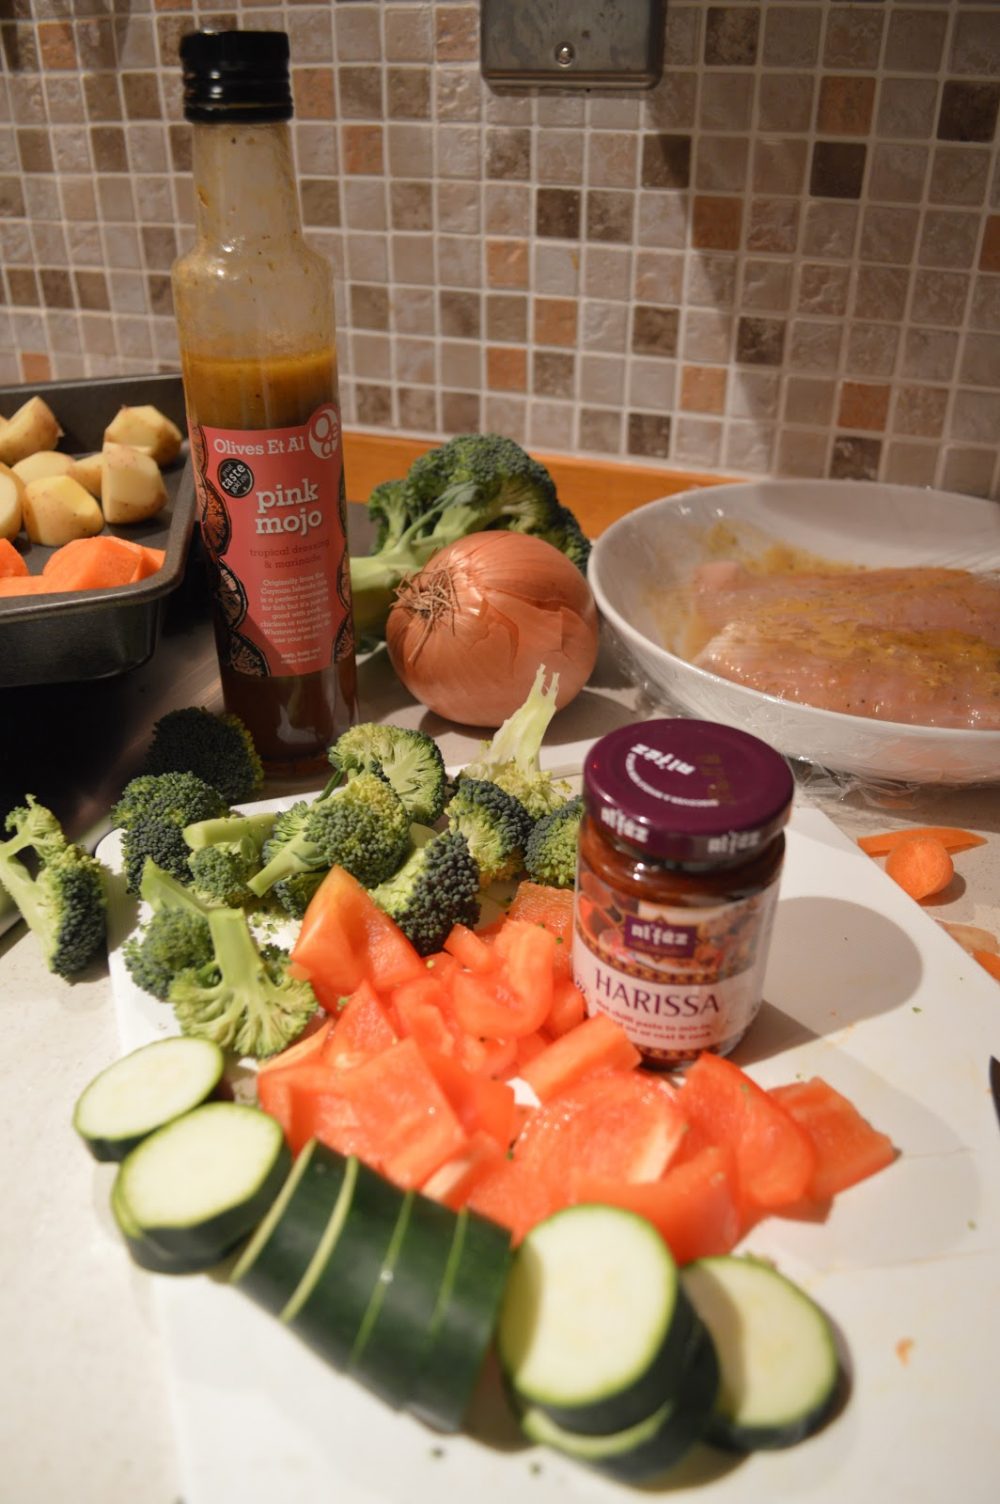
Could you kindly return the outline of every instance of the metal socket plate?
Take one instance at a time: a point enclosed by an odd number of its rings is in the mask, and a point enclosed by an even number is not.
[[[658,82],[662,73],[666,0],[481,0],[481,68],[484,79],[493,84],[577,88],[650,88]]]

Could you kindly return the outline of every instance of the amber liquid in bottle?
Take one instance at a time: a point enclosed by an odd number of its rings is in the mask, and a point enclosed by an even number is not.
[[[286,124],[282,121],[253,124],[195,124],[193,134],[198,244],[174,267],[174,290],[188,418],[197,469],[200,429],[265,432],[286,429],[306,424],[319,409],[338,402],[331,268],[303,240]],[[214,548],[203,510],[203,528],[213,589],[214,623],[225,706],[247,723],[269,773],[292,777],[324,766],[326,748],[357,716],[357,682],[348,597],[346,624],[321,667],[299,673],[265,672],[244,672],[234,646],[232,613],[227,607],[225,553]],[[322,497],[323,509],[339,518],[341,599],[346,588],[346,545],[343,541],[343,484],[338,495]]]

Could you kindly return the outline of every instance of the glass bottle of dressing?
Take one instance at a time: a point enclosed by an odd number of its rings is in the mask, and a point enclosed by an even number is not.
[[[605,1012],[624,1029],[649,1068],[669,1070],[691,1061],[705,1050],[727,1055],[745,1034],[758,1010],[784,852],[783,828],[790,812],[794,782],[787,762],[764,742],[736,728],[696,720],[656,719],[614,730],[593,745],[584,763],[584,817],[581,825],[573,939],[573,972],[591,1013]]]
[[[192,457],[202,531],[212,579],[214,625],[225,707],[245,720],[270,773],[292,775],[323,765],[326,746],[356,718],[356,670],[350,596],[332,282],[329,265],[304,242],[287,122],[292,117],[288,38],[283,32],[225,31],[189,33],[181,41],[185,116],[193,125],[193,166],[197,237],[195,247],[174,264],[173,284]]]

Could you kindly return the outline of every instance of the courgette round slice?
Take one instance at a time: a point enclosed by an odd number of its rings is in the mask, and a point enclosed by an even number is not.
[[[278,1122],[256,1108],[228,1102],[209,1102],[166,1124],[141,1142],[122,1163],[119,1173],[119,1193],[139,1232],[165,1254],[188,1263],[191,1269],[209,1268],[222,1261],[257,1226],[278,1193],[292,1162]]]
[[[113,1216],[131,1257],[138,1266],[149,1272],[177,1275],[198,1272],[203,1266],[198,1262],[193,1264],[181,1258],[166,1253],[142,1232],[131,1213],[121,1193],[119,1172],[112,1185],[110,1203]]]
[[[559,1425],[579,1434],[617,1434],[646,1419],[673,1393],[698,1321],[680,1283],[677,1267],[664,1240],[647,1220],[619,1207],[582,1203],[556,1213],[536,1225],[526,1236],[515,1257],[499,1321],[498,1354],[509,1385],[520,1404],[544,1411]]]
[[[791,1446],[819,1428],[838,1404],[841,1376],[835,1338],[828,1317],[804,1291],[770,1265],[746,1256],[718,1255],[691,1262],[682,1272],[683,1285],[713,1338],[721,1369],[721,1380],[708,1438],[726,1449],[745,1451]]]
[[[77,1101],[73,1116],[73,1126],[98,1161],[121,1161],[149,1134],[211,1098],[222,1078],[225,1064],[223,1052],[214,1042],[204,1039],[182,1036],[159,1039],[114,1062],[90,1082]]]

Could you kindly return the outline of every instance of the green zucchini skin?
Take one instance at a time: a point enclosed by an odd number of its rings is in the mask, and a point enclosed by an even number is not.
[[[674,1392],[644,1419],[617,1432],[605,1434],[580,1433],[561,1426],[541,1407],[529,1407],[520,1418],[525,1435],[616,1481],[628,1484],[648,1484],[673,1468],[706,1435],[719,1382],[719,1369],[714,1346],[704,1331],[694,1331],[689,1342],[686,1357],[676,1378]]]
[[[496,1327],[511,1262],[510,1232],[505,1228],[464,1208],[457,1214],[454,1239],[432,1319],[430,1342],[416,1381],[415,1398],[408,1407],[412,1414],[440,1432],[460,1430]]]
[[[383,1278],[381,1301],[373,1317],[362,1342],[352,1351],[348,1371],[387,1404],[397,1409],[405,1407],[415,1396],[418,1373],[430,1346],[433,1315],[454,1239],[457,1220],[456,1212],[420,1194],[413,1198],[405,1234],[388,1282]]]
[[[221,1049],[211,1041],[182,1036],[160,1039],[135,1050],[105,1068],[88,1085],[78,1098],[73,1115],[73,1126],[93,1157],[100,1162],[120,1162],[154,1131],[211,1098],[218,1089],[224,1074],[225,1058]]]
[[[112,1214],[132,1259],[138,1266],[148,1272],[177,1275],[199,1272],[203,1267],[198,1261],[192,1262],[169,1254],[160,1249],[142,1231],[132,1215],[120,1191],[120,1173],[113,1182],[110,1199]]]
[[[140,1143],[122,1163],[119,1173],[119,1196],[144,1240],[191,1271],[211,1269],[220,1263],[256,1228],[279,1192],[291,1168],[291,1157],[278,1124],[256,1109],[229,1102],[209,1102],[168,1123]],[[209,1215],[194,1214],[161,1221],[142,1204],[148,1200],[148,1188],[137,1195],[137,1184],[148,1180],[151,1158],[165,1178],[169,1171],[180,1180],[191,1173],[196,1157],[210,1158],[218,1149],[219,1129],[225,1134],[240,1114],[267,1121],[267,1129],[261,1124],[262,1141],[267,1140],[266,1154],[262,1152],[256,1182],[245,1194],[234,1196]],[[198,1145],[199,1156],[192,1155],[192,1144]]]
[[[687,1292],[713,1338],[719,1357],[721,1380],[707,1439],[722,1449],[739,1452],[785,1448],[794,1445],[819,1429],[840,1405],[844,1381],[833,1329],[824,1312],[800,1287],[766,1263],[748,1256],[720,1255],[697,1260],[685,1267],[682,1275]]]
[[[344,1193],[347,1159],[314,1139],[303,1146],[281,1191],[246,1246],[232,1272],[230,1281],[265,1309],[277,1316],[285,1307],[304,1276],[340,1196]]]
[[[354,1160],[346,1182],[349,1199],[338,1202],[331,1213],[329,1246],[320,1245],[281,1317],[315,1351],[339,1369],[346,1367],[369,1305],[406,1200],[406,1194],[362,1162]]]

